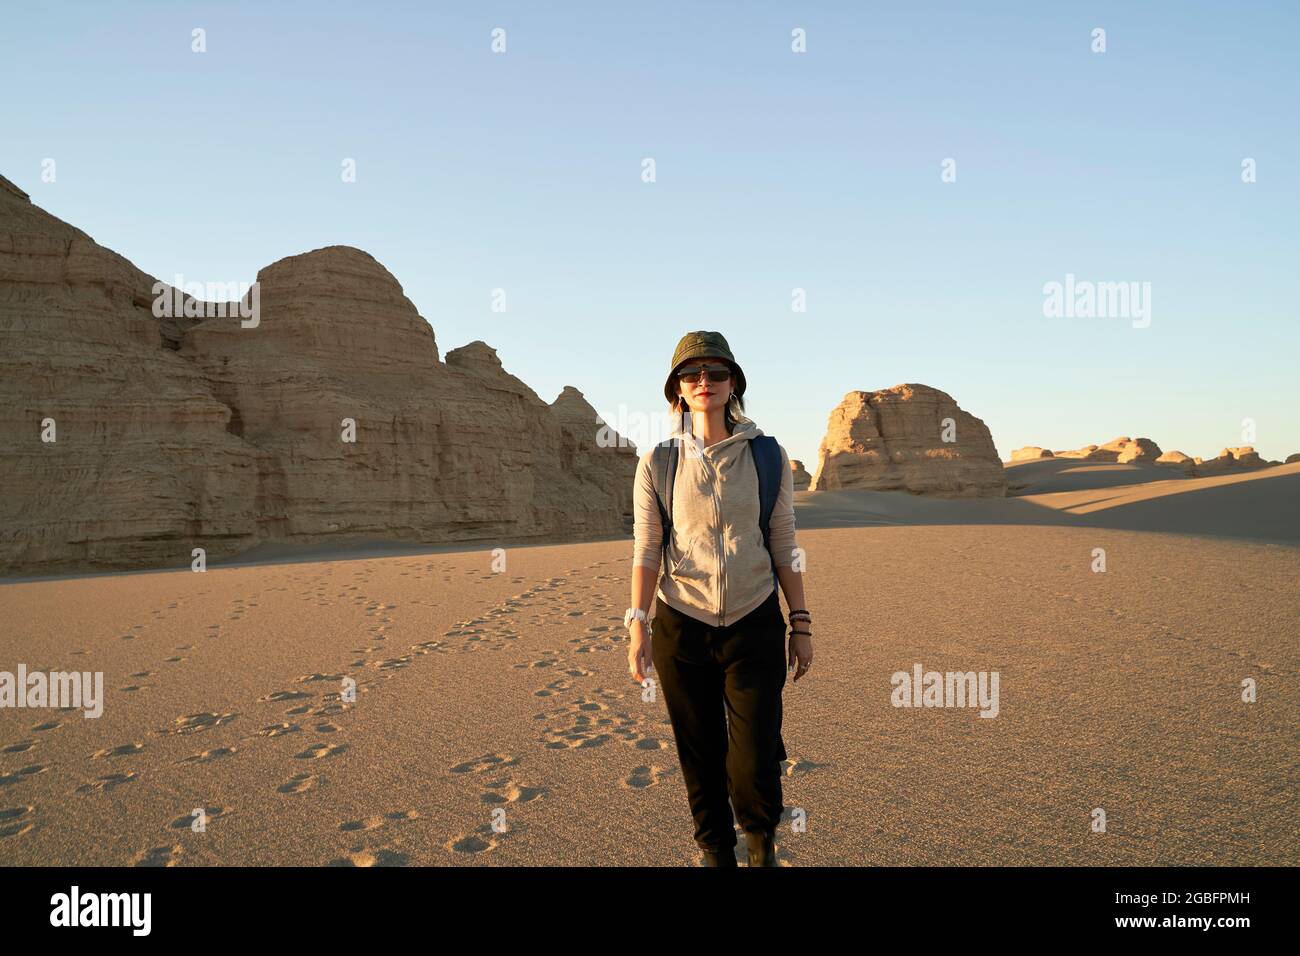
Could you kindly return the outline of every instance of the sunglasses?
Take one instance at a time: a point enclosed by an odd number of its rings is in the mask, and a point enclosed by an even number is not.
[[[727,381],[731,376],[731,370],[729,366],[703,365],[692,365],[681,368],[675,375],[680,382],[690,382],[696,380],[702,371],[707,373],[709,381],[718,383]]]

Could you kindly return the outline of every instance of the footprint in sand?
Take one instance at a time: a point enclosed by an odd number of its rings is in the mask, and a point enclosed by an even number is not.
[[[667,749],[668,744],[665,740],[632,732],[627,734],[624,738],[625,742],[637,750],[650,751],[657,751]]]
[[[783,774],[786,776],[793,776],[805,774],[829,765],[800,759],[787,759],[782,761]]]
[[[178,717],[173,721],[173,726],[160,732],[164,734],[179,735],[187,735],[201,732],[228,723],[238,715],[233,713],[221,714],[209,712]]]
[[[301,794],[315,789],[323,785],[324,779],[312,773],[302,773],[296,775],[287,782],[277,788],[277,792],[287,794]]]
[[[0,776],[0,786],[10,786],[21,782],[31,777],[45,772],[49,770],[49,765],[37,765],[26,766],[11,774]]]
[[[512,665],[516,669],[539,669],[550,668],[561,662],[558,657],[546,657],[538,660]]]
[[[477,758],[473,758],[451,768],[453,774],[478,773],[501,770],[518,764],[518,758],[504,754],[486,754]]]
[[[347,750],[349,745],[343,744],[329,745],[322,743],[318,743],[295,755],[295,759],[323,759],[333,757]]]
[[[102,759],[110,757],[126,756],[130,756],[142,753],[144,746],[138,743],[130,743],[111,748],[102,749],[92,754],[90,759]]]
[[[5,808],[0,808],[0,839],[19,836],[32,830],[35,825],[34,813],[35,808],[32,804],[23,807]]]
[[[564,679],[557,679],[534,692],[534,696],[541,697],[548,697],[557,695],[571,689],[573,685],[572,682]]]
[[[410,859],[408,855],[389,848],[372,848],[356,847],[342,857],[332,860],[328,865],[334,867],[399,867],[408,865]]]
[[[0,752],[7,754],[14,754],[23,753],[35,746],[35,741],[22,741],[5,747]]]
[[[545,796],[549,792],[544,788],[523,786],[512,780],[505,779],[485,784],[486,789],[480,795],[481,802],[488,804],[527,803]]]
[[[500,844],[509,831],[496,832],[490,824],[483,824],[470,833],[459,835],[444,845],[448,850],[458,853],[474,855],[490,851]]]
[[[662,780],[674,774],[675,768],[663,768],[656,766],[641,766],[636,768],[620,782],[620,786],[627,789],[640,790],[656,785]]]
[[[393,811],[382,815],[372,816],[362,820],[347,821],[339,825],[340,830],[346,832],[366,831],[378,829],[390,822],[402,821],[416,819],[419,815],[417,811],[411,810],[407,811]]]
[[[61,721],[49,721],[34,726],[30,729],[34,732],[43,732],[55,729],[61,726]]]
[[[134,772],[127,772],[103,776],[92,782],[81,785],[75,790],[76,794],[85,795],[108,792],[121,785],[132,782],[138,778],[138,774]]]
[[[184,851],[180,844],[170,846],[158,846],[136,854],[132,861],[132,865],[138,867],[168,867],[177,866]]]
[[[179,763],[208,763],[224,757],[233,756],[236,752],[236,747],[222,747],[208,750],[183,758]]]
[[[227,816],[232,812],[232,808],[220,806],[208,806],[203,808],[204,814],[206,818],[205,825],[216,819]],[[175,818],[168,826],[169,829],[182,830],[191,830],[196,819],[192,812]]]
[[[645,720],[626,712],[610,712],[610,706],[589,698],[584,698],[568,707],[536,715],[535,719],[549,720],[548,725],[543,730],[541,738],[546,749],[569,749],[598,747],[616,738],[633,745],[649,749],[662,749],[654,743],[642,744],[648,738],[637,729],[644,724]]]
[[[313,695],[309,693],[300,691],[277,691],[258,699],[259,702],[278,702],[311,698]]]
[[[281,723],[267,726],[261,729],[258,733],[259,736],[268,737],[275,737],[290,733],[301,732],[301,726],[291,723]]]
[[[319,717],[331,715],[343,712],[348,709],[343,703],[330,703],[311,708],[304,708],[305,712],[311,716]],[[367,689],[363,685],[358,688],[363,692]]]

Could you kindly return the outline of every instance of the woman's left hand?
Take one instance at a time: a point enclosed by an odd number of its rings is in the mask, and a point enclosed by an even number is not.
[[[788,667],[795,669],[793,680],[797,682],[809,669],[813,661],[813,651],[812,638],[810,634],[797,634],[791,633],[789,637]],[[811,631],[811,626],[805,621],[794,621],[794,627],[801,631]]]

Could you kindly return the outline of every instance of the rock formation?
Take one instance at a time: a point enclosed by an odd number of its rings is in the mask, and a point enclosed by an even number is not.
[[[1012,462],[1027,460],[1035,460],[1055,457],[1052,451],[1038,446],[1026,446],[1012,451],[1011,458]]]
[[[1156,463],[1162,465],[1181,468],[1188,477],[1205,477],[1243,471],[1250,471],[1279,465],[1279,462],[1264,460],[1249,446],[1222,449],[1216,458],[1206,460],[1199,457],[1192,458],[1178,451],[1169,452],[1161,456]],[[1294,456],[1296,460],[1300,460],[1300,456]]]
[[[801,460],[791,459],[790,464],[793,480],[793,487],[794,491],[808,490],[812,479]]]
[[[1080,459],[1086,459],[1100,446],[1094,445],[1088,445],[1076,450],[1058,450],[1053,453],[1055,458]]]
[[[1055,457],[1102,462],[1133,463],[1153,463],[1162,455],[1161,450],[1156,443],[1146,438],[1133,439],[1128,437],[1119,437],[1103,445],[1089,445],[1073,451],[1057,451]]]
[[[209,559],[234,554],[262,541],[316,543],[353,537],[397,539],[430,544],[531,539],[580,540],[622,533],[629,519],[636,449],[599,444],[596,412],[570,387],[550,406],[502,367],[494,350],[480,341],[452,350],[439,362],[433,331],[385,268],[362,250],[336,246],[280,260],[259,272],[260,314],[256,325],[245,328],[238,317],[155,318],[154,280],[85,234],[31,204],[27,195],[0,176],[0,422],[5,490],[0,508],[0,573],[188,566],[192,548],[205,548]]]
[[[1242,471],[1255,470],[1280,464],[1279,462],[1263,460],[1251,446],[1223,448],[1216,458],[1207,460],[1194,459],[1194,474],[1198,477]]]
[[[1003,466],[985,423],[959,408],[950,395],[929,386],[906,383],[883,391],[850,391],[830,415],[827,432],[820,446],[818,468],[811,485],[812,491],[857,488],[909,491],[913,493],[955,497],[1005,495],[1006,483]]]
[[[1190,471],[1194,464],[1193,459],[1180,451],[1174,450],[1164,453],[1158,457],[1155,463],[1159,465],[1181,468],[1185,471]]]

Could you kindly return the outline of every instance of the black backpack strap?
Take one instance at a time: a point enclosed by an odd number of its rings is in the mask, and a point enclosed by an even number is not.
[[[759,489],[759,522],[765,547],[767,547],[772,564],[774,585],[779,583],[776,573],[776,564],[771,554],[770,537],[770,521],[781,486],[783,476],[781,475],[782,455],[777,441],[772,436],[762,435],[750,440],[751,453],[757,473]]]
[[[680,441],[674,438],[670,438],[656,445],[652,453],[651,466],[651,475],[661,519],[662,535],[662,555],[661,564],[666,564],[672,528],[672,498]]]

